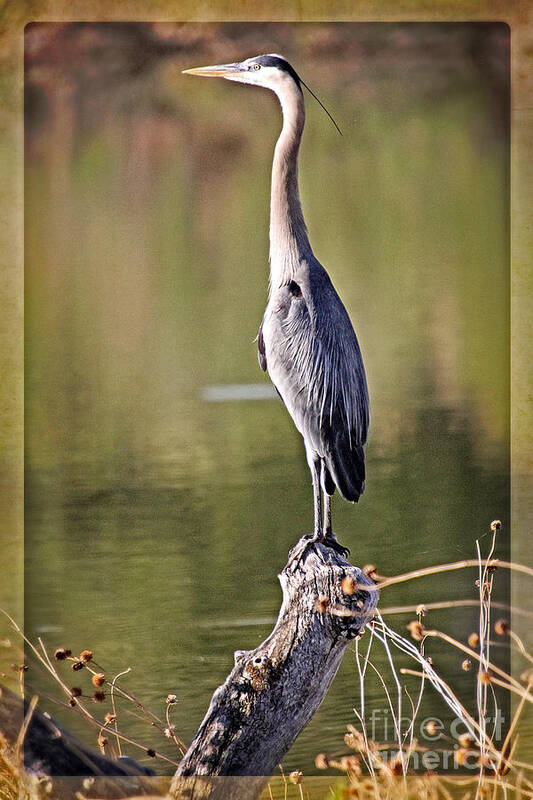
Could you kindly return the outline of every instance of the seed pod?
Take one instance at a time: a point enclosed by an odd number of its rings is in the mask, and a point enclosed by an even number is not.
[[[343,771],[357,775],[361,775],[361,768],[359,760],[355,755],[342,756],[339,762],[340,767]]]
[[[500,635],[504,635],[509,633],[510,627],[508,620],[504,619],[500,619],[495,622],[494,627],[496,634]]]
[[[324,770],[328,768],[329,764],[327,756],[323,753],[319,753],[315,758],[315,766],[317,769]]]
[[[80,653],[79,660],[83,662],[83,663],[87,663],[91,661],[93,657],[93,652],[87,649],[85,649]]]
[[[343,593],[350,596],[354,594],[356,590],[356,583],[353,577],[347,574],[342,581],[341,586]]]
[[[417,620],[412,620],[406,627],[410,633],[412,638],[416,641],[420,641],[424,638],[425,630],[421,623]]]
[[[458,741],[460,748],[467,749],[471,746],[472,742],[470,735],[467,733],[463,733],[458,737]]]
[[[362,572],[368,577],[372,580],[377,581],[377,569],[376,565],[372,564],[368,564],[363,567]]]
[[[490,670],[480,670],[478,674],[478,677],[480,681],[483,685],[488,685],[491,683],[492,679],[492,674]]]
[[[393,775],[398,776],[402,775],[404,770],[401,761],[397,759],[394,759],[389,762],[387,766],[388,766]]]

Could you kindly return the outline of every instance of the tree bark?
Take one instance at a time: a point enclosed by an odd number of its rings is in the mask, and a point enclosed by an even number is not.
[[[373,616],[378,598],[375,583],[333,550],[320,544],[310,545],[303,538],[290,554],[288,563],[279,577],[283,592],[283,600],[276,625],[267,639],[254,650],[236,652],[234,668],[223,685],[216,690],[206,715],[175,775],[171,788],[173,798],[226,798],[251,800],[258,795],[297,736],[318,709],[336,673],[345,649]]]

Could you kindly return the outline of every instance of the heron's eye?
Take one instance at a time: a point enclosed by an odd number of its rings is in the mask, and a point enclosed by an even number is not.
[[[255,63],[253,67],[254,70],[258,70],[261,69],[261,65],[257,63]]]

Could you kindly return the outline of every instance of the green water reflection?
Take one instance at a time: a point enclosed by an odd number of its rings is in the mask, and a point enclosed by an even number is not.
[[[254,647],[270,630],[281,600],[277,577],[290,547],[312,524],[311,489],[301,441],[279,401],[203,402],[204,386],[266,381],[257,364],[254,340],[265,302],[267,280],[269,171],[279,118],[273,97],[252,89],[179,76],[180,63],[166,65],[133,85],[129,104],[81,131],[26,129],[39,142],[26,164],[26,633],[42,635],[51,646],[91,647],[109,672],[133,666],[127,685],[157,711],[170,691],[180,697],[174,720],[181,738],[191,739],[214,691],[233,665],[233,650]],[[334,500],[334,525],[356,564],[376,563],[382,575],[475,555],[475,537],[486,537],[491,518],[508,521],[508,252],[507,137],[493,125],[493,99],[481,74],[474,73],[456,90],[417,95],[399,70],[377,81],[370,96],[331,79],[326,98],[345,132],[341,139],[318,107],[310,105],[301,156],[302,199],[315,252],[331,275],[354,320],[367,366],[372,407],[367,490],[358,507]],[[315,753],[342,749],[342,734],[359,696],[354,659],[349,653],[322,708],[286,758],[286,767],[311,771]],[[475,596],[472,574],[457,573],[391,589],[382,605]],[[460,658],[433,644],[434,663],[471,698],[473,675],[460,672]],[[474,626],[475,611],[436,612],[433,621],[463,639]],[[135,736],[173,755],[171,745],[133,717],[124,726]],[[420,713],[450,714],[427,696]],[[377,681],[370,680],[369,698],[384,707]],[[499,577],[497,599],[506,601],[508,585]],[[94,737],[69,717],[60,717],[85,736]],[[385,670],[386,655],[376,650],[375,659]]]

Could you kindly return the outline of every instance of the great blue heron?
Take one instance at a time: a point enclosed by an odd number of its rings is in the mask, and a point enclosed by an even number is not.
[[[336,486],[347,501],[357,502],[365,487],[365,457],[363,446],[366,441],[369,418],[369,403],[365,373],[359,345],[348,315],[326,271],[314,256],[310,245],[301,207],[298,184],[298,154],[305,118],[302,81],[289,63],[279,55],[269,54],[246,59],[242,62],[188,69],[186,73],[208,77],[221,77],[228,80],[260,86],[274,91],[280,102],[283,115],[283,127],[275,148],[272,173],[270,225],[270,286],[269,301],[258,333],[258,357],[262,369],[267,371],[304,440],[307,459],[311,473],[314,497],[314,531],[309,542],[319,541],[343,553],[347,551],[339,544],[331,527],[331,498]],[[324,494],[324,516],[322,520],[321,487]]]

